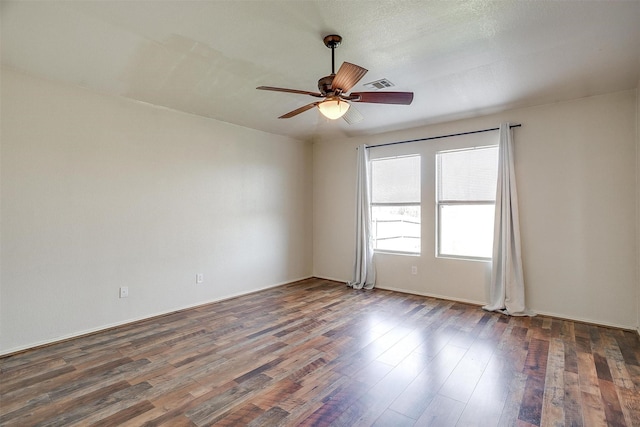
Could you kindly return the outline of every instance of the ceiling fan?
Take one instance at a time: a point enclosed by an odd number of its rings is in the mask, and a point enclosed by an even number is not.
[[[328,76],[322,77],[318,82],[319,92],[314,92],[267,86],[260,86],[255,89],[308,95],[324,99],[303,106],[278,117],[282,119],[293,117],[316,106],[325,117],[335,120],[341,117],[350,124],[363,120],[362,116],[355,108],[351,107],[350,102],[355,102],[410,105],[413,99],[413,92],[347,92],[359,82],[368,70],[357,65],[345,61],[335,74],[335,50],[341,43],[342,37],[338,35],[329,35],[323,38],[324,45],[331,49],[332,55],[332,73]]]

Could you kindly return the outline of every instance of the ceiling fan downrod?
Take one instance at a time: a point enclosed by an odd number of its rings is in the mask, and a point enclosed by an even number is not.
[[[338,35],[328,35],[324,37],[323,41],[326,47],[331,48],[332,66],[331,74],[335,76],[335,50],[341,43],[342,37]]]

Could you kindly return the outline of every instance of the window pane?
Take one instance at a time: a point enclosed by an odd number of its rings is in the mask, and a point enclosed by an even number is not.
[[[438,196],[440,201],[491,201],[495,200],[497,176],[498,152],[498,147],[485,148],[438,153],[438,177],[439,189]]]
[[[407,156],[396,158],[378,159],[371,161],[372,184],[372,203],[420,203],[420,156]]]
[[[375,249],[380,250],[397,251],[415,253],[420,253],[420,205],[413,205],[409,206],[372,206],[372,230],[374,237]]]
[[[374,240],[374,249],[399,252],[420,253],[421,220],[420,215],[421,191],[420,193],[421,165],[419,154],[410,156],[376,159],[371,162],[372,212],[372,232]]]
[[[440,223],[440,255],[466,256],[470,257],[491,258],[492,254],[494,218],[495,205],[440,205],[439,219]]]

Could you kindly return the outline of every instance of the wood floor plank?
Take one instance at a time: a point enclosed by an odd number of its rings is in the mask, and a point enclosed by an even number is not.
[[[218,419],[210,424],[221,427],[228,427],[243,426],[247,425],[264,413],[266,411],[249,402],[234,409],[225,414]]]
[[[90,393],[83,394],[82,396],[75,398],[59,400],[50,400],[45,404],[36,400],[13,412],[5,414],[0,420],[0,425],[9,425],[14,422],[17,425],[28,425],[37,420],[50,420],[63,415],[77,407],[85,407],[95,402],[100,401],[115,393],[126,389],[130,387],[129,383],[125,381],[121,381],[108,385],[106,385]],[[55,405],[50,403],[55,401]]]
[[[505,402],[502,414],[501,414],[498,426],[502,427],[513,426],[517,424],[520,411],[520,407],[523,396],[526,390],[527,379],[526,375],[522,374],[521,372],[511,371],[512,375],[508,383],[508,397]]]
[[[603,336],[603,348],[605,356],[607,359],[608,364],[614,384],[618,387],[630,389],[634,389],[634,384],[628,370],[621,353],[614,338],[608,334]]]
[[[172,385],[167,384],[163,391],[154,391],[159,387],[153,386],[154,392],[144,395],[154,406],[152,409],[140,414],[128,421],[123,423],[124,425],[139,426],[152,424],[153,425],[161,425],[160,420],[166,419],[168,413],[176,416],[182,414],[181,408],[187,407],[197,398],[207,393],[194,393],[191,391],[198,390],[197,385],[193,380],[181,381],[181,385]]]
[[[71,409],[54,417],[46,422],[45,425],[50,426],[67,426],[79,423],[90,426],[92,422],[96,422],[107,417],[120,410],[120,404],[134,404],[139,394],[143,391],[151,387],[148,383],[141,383],[112,393],[105,398],[93,401],[85,405],[72,407]]]
[[[582,353],[578,353],[578,371],[580,383],[580,391],[593,395],[599,395],[599,384],[595,364],[593,354]]]
[[[534,375],[529,375],[526,381],[525,388],[518,416],[518,420],[523,421],[532,425],[540,425],[541,422],[544,390],[544,377],[538,374]]]
[[[410,418],[391,410],[387,409],[373,424],[374,427],[386,427],[390,426],[399,427],[413,427],[416,421]]]
[[[584,425],[584,420],[582,406],[582,396],[580,391],[579,378],[577,373],[570,372],[565,369],[563,378],[564,380],[564,403],[563,407],[565,416],[564,425],[569,426],[580,427]]]
[[[426,368],[419,356],[413,358],[408,357],[395,367],[377,383],[367,391],[361,399],[360,399],[367,409],[364,413],[360,415],[353,425],[369,426],[381,415],[415,379]]]
[[[247,425],[250,427],[254,427],[273,426],[277,425],[286,418],[289,414],[288,412],[277,406],[274,406],[256,418]]]
[[[493,355],[486,365],[484,372],[465,407],[458,421],[458,425],[470,427],[489,427],[499,425],[505,404],[509,396],[509,390],[508,386],[511,373],[507,370],[505,370],[500,358],[495,355]]]
[[[367,391],[369,387],[361,383],[350,383],[337,389],[323,400],[321,405],[307,417],[300,422],[300,426],[306,426],[329,425],[335,421],[339,417],[352,405],[359,400],[362,395]]]
[[[457,365],[438,392],[439,395],[451,398],[466,404],[469,400],[479,381],[483,373],[485,365],[480,360],[469,357],[465,354],[462,359]]]
[[[423,426],[439,426],[444,427],[457,425],[458,420],[464,409],[465,404],[456,400],[444,396],[437,395],[415,424]]]
[[[621,408],[625,418],[626,425],[635,427],[640,425],[640,394],[638,390],[622,388],[617,388],[617,392],[621,402]]]
[[[562,340],[555,338],[551,338],[549,345],[549,350],[547,364],[540,425],[558,427],[564,426],[565,417],[564,410],[564,346]],[[553,327],[553,322],[550,326],[551,331]],[[558,336],[553,333],[549,336]]]
[[[36,375],[25,378],[3,386],[1,390],[3,394],[11,394],[13,391],[23,389],[35,384],[41,383],[76,370],[74,366],[68,365],[55,369],[46,371]]]
[[[154,408],[154,405],[145,400],[125,408],[105,418],[101,418],[99,421],[92,423],[92,427],[108,427],[116,425],[121,425],[141,414],[142,414]]]
[[[600,379],[599,383],[606,419],[609,426],[622,426],[626,425],[624,418],[624,416],[618,395],[612,382]]]
[[[313,278],[119,327],[95,334],[0,358],[0,425],[7,426],[65,425],[180,426],[236,425],[285,426],[418,426],[422,425],[495,426],[640,426],[640,340],[637,333],[542,316],[520,318],[485,312],[477,306],[383,290],[353,290],[340,283]]]
[[[390,409],[412,418],[418,419],[430,404],[449,377],[464,355],[466,351],[461,348],[447,345],[438,355],[426,363],[426,366],[398,396],[391,405]]]
[[[314,408],[314,410],[321,406],[321,403],[331,396],[339,389],[349,382],[347,378],[335,372],[322,369],[317,369],[301,379],[300,383],[302,387],[294,392],[278,405],[283,409],[299,417],[301,412],[307,412],[307,409]],[[299,405],[306,408],[299,413],[295,411]]]
[[[606,417],[603,403],[600,395],[596,395],[585,391],[580,392],[582,396],[583,414],[586,427],[587,426],[602,426],[607,425]]]
[[[627,365],[640,366],[639,358],[639,352],[635,343],[637,342],[637,337],[633,335],[628,331],[616,331],[615,338],[618,343],[619,348],[623,356],[624,360]]]
[[[543,395],[545,391],[546,370],[547,366],[549,346],[549,341],[534,338],[530,340],[523,372],[528,376],[518,418],[520,420],[533,425],[540,425],[541,421],[543,404]]]

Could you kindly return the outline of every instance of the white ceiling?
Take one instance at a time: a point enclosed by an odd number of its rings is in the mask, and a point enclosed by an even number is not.
[[[462,1],[92,1],[1,1],[2,63],[24,72],[272,133],[304,139],[319,135],[358,135],[423,125],[518,107],[542,104],[637,87],[640,77],[640,1],[563,2],[466,0]],[[345,60],[370,70],[353,91],[367,90],[361,84],[385,77],[396,85],[392,90],[415,92],[413,105],[355,104],[366,120],[354,125],[324,119],[315,108],[290,119],[276,119],[282,114],[315,100],[309,96],[254,90],[259,84],[316,91],[317,80],[331,72],[331,51],[324,46],[322,37],[333,33],[343,35],[343,43],[336,51],[336,68]]]

